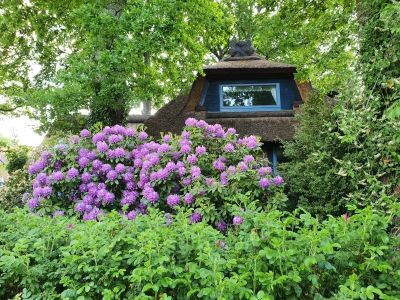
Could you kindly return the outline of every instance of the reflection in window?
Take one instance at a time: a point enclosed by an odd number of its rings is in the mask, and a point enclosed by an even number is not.
[[[277,106],[277,88],[275,84],[260,84],[258,85],[226,85],[222,86],[222,101],[224,107],[240,107],[263,106]]]

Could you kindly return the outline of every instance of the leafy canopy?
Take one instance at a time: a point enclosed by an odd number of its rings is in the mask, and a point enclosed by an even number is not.
[[[0,92],[9,96],[13,101],[35,109],[35,116],[40,119],[43,129],[48,129],[53,123],[63,128],[72,129],[84,121],[78,118],[80,111],[90,109],[90,122],[101,121],[108,124],[123,122],[131,106],[143,100],[150,100],[157,106],[186,88],[193,79],[195,72],[200,69],[209,47],[219,43],[219,39],[225,37],[224,30],[229,24],[218,4],[210,0],[169,1],[159,0],[149,2],[140,0],[50,1],[4,1],[0,15],[0,26],[2,33],[0,40],[0,48],[2,59],[0,63]],[[76,116],[81,122],[71,122]]]

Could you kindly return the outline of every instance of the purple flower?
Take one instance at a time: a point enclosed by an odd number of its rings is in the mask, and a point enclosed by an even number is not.
[[[147,139],[148,138],[148,134],[146,132],[142,131],[138,134],[138,136],[139,140],[143,141]]]
[[[116,171],[112,170],[109,170],[111,171],[107,172],[106,176],[107,180],[112,181],[114,181],[116,178],[117,180],[118,174]]]
[[[240,225],[244,222],[243,221],[242,217],[241,217],[237,215],[238,216],[234,216],[233,220],[233,224],[236,225]]]
[[[80,132],[80,136],[83,138],[85,138],[90,137],[90,133],[89,130],[85,129],[84,129]]]
[[[103,202],[106,204],[111,203],[115,200],[115,195],[111,192],[109,192],[107,191],[104,196],[103,198]]]
[[[31,175],[34,174],[41,172],[46,166],[46,162],[43,160],[39,160],[28,167],[28,171]]]
[[[169,143],[171,139],[171,136],[167,134],[163,136],[162,141],[165,143]]]
[[[197,125],[197,120],[193,118],[188,118],[187,120],[186,118],[185,125],[189,127],[193,127]]]
[[[92,137],[92,141],[95,145],[96,144],[101,141],[104,142],[106,139],[106,135],[104,133],[100,132],[98,133],[97,133]]]
[[[234,175],[236,172],[236,168],[233,166],[229,166],[227,169],[227,174],[232,175]]]
[[[192,154],[188,156],[187,159],[188,163],[193,165],[197,163],[198,159],[197,159],[196,155]]]
[[[111,144],[119,143],[119,142],[123,141],[123,137],[122,135],[112,134],[114,135],[110,135],[108,138],[108,142]]]
[[[279,186],[283,185],[284,181],[282,177],[281,176],[277,176],[273,178],[273,183],[277,186]]]
[[[182,181],[183,186],[189,186],[192,182],[191,178],[184,178]]]
[[[349,218],[349,214],[347,211],[346,213],[342,215],[343,220],[346,222],[348,222],[350,217]]]
[[[142,193],[145,199],[152,203],[156,202],[159,198],[159,194],[155,191],[154,190],[151,186],[147,186],[143,189]]]
[[[202,128],[203,129],[207,127],[208,126],[207,122],[204,121],[204,120],[200,120],[198,121],[196,126],[199,128]]]
[[[41,159],[45,161],[49,160],[52,156],[51,152],[47,151],[43,151],[41,155]]]
[[[126,128],[125,131],[125,136],[132,137],[135,135],[136,131],[134,128]]]
[[[247,164],[249,164],[254,161],[254,157],[251,155],[245,155],[243,159],[243,161]]]
[[[85,212],[86,208],[86,204],[84,202],[80,202],[76,204],[75,207],[75,211],[79,213],[81,213]]]
[[[46,185],[47,181],[48,183],[48,178],[46,174],[44,173],[39,173],[36,178],[37,182],[42,185]]]
[[[174,194],[167,196],[167,202],[168,206],[173,207],[177,205],[179,205],[180,199],[179,195]]]
[[[186,193],[184,197],[184,199],[185,203],[189,205],[193,203],[194,201],[194,196],[190,193]]]
[[[267,178],[263,178],[259,180],[259,186],[263,189],[267,188],[268,186],[269,188],[270,182]]]
[[[191,149],[191,146],[188,144],[183,144],[180,149],[180,152],[183,153],[190,153]]]
[[[112,166],[109,164],[103,164],[101,168],[101,171],[105,174],[109,172],[111,169],[112,171]]]
[[[134,220],[137,216],[137,212],[133,210],[131,211],[126,214],[126,218],[129,220]]]
[[[79,171],[75,168],[72,168],[68,170],[66,175],[67,179],[70,179],[71,180],[75,178],[79,175]]]
[[[242,171],[243,172],[248,170],[248,167],[246,163],[244,162],[239,162],[237,167],[239,171]]]
[[[183,130],[185,131],[182,131],[181,135],[184,140],[186,140],[190,138],[190,132]]]
[[[195,150],[196,151],[196,155],[200,156],[205,154],[206,152],[206,147],[202,146],[197,146]]]
[[[88,191],[88,187],[87,184],[83,183],[84,184],[79,185],[79,191],[82,193],[84,193]]]
[[[212,165],[213,165],[213,168],[219,171],[224,171],[226,168],[226,166],[224,162],[219,159],[218,159],[214,161]]]
[[[99,142],[97,142],[96,146],[98,151],[102,153],[108,152],[107,151],[109,148],[107,144],[105,142],[101,141]]]
[[[226,172],[222,172],[220,175],[220,180],[222,185],[224,186],[228,185],[228,177]]]
[[[125,165],[124,165],[120,163],[118,163],[115,167],[115,171],[119,174],[123,173],[125,170]]]
[[[61,217],[65,215],[65,212],[61,210],[56,210],[55,212],[54,210],[53,217],[57,217],[60,216]]]
[[[93,170],[97,170],[101,169],[102,165],[103,165],[101,161],[96,159],[96,161],[95,159],[92,163]]]
[[[229,152],[229,153],[234,151],[234,145],[230,143],[229,143],[224,146],[224,150],[225,152]]]
[[[189,221],[190,224],[201,222],[202,219],[202,215],[200,214],[201,213],[195,212],[191,214]]]
[[[99,216],[103,215],[104,214],[99,208],[95,207],[93,209],[88,212],[85,212],[83,216],[83,220],[86,221],[94,220],[98,220]]]
[[[191,175],[193,179],[198,179],[200,177],[201,173],[201,169],[197,166],[192,166],[191,169]]]
[[[59,151],[61,152],[65,152],[68,148],[68,145],[66,144],[56,144],[54,148]]]
[[[233,128],[228,128],[226,131],[226,135],[232,135],[236,134],[236,130]]]
[[[205,180],[206,185],[209,186],[210,186],[214,184],[214,179],[209,177],[206,177]]]
[[[221,232],[225,232],[227,229],[227,223],[224,221],[223,220],[219,221],[216,225],[217,229]]]
[[[85,168],[90,162],[90,160],[86,157],[81,157],[78,161],[78,163],[81,168]]]
[[[258,142],[256,137],[254,136],[250,136],[246,137],[242,138],[244,139],[239,139],[238,142],[239,144],[243,144],[244,145],[249,149],[254,149],[258,147]]]
[[[139,195],[139,193],[135,191],[124,191],[123,194],[123,198],[121,200],[121,204],[122,206],[126,205],[130,205],[134,204],[137,199]]]
[[[270,167],[263,167],[259,168],[258,172],[259,176],[264,176],[268,174],[271,174],[272,172],[272,168]]]
[[[160,145],[157,151],[159,153],[164,153],[170,151],[170,146],[168,144],[164,143]]]
[[[177,172],[180,177],[184,176],[186,172],[186,168],[183,166],[179,166],[177,170]]]
[[[91,180],[92,176],[89,172],[85,172],[81,175],[81,179],[83,183],[89,183]]]
[[[36,208],[38,207],[39,203],[39,202],[38,198],[32,198],[28,200],[27,203],[29,210],[32,211]]]

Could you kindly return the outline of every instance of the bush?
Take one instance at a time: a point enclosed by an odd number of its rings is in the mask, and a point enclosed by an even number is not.
[[[15,207],[22,207],[24,204],[23,200],[25,196],[26,196],[32,191],[31,186],[31,182],[29,179],[27,171],[23,169],[19,169],[14,171],[10,176],[6,182],[5,186],[0,187],[0,208],[4,210],[9,210]]]
[[[86,129],[82,131],[80,137],[72,136],[69,143],[57,144],[53,150],[43,152],[40,159],[29,167],[29,171],[33,176],[33,197],[27,202],[30,209],[43,213],[58,210],[71,212],[73,208],[82,215],[84,220],[96,219],[106,211],[115,209],[124,211],[129,219],[133,219],[139,214],[145,213],[148,206],[153,205],[166,212],[173,213],[179,205],[196,209],[189,221],[196,222],[203,218],[211,222],[226,222],[232,219],[231,209],[232,205],[241,203],[243,199],[239,194],[247,194],[248,201],[260,200],[261,207],[275,207],[285,200],[281,190],[283,180],[280,176],[272,177],[271,168],[265,166],[267,162],[256,155],[261,152],[259,142],[255,136],[239,138],[232,127],[225,131],[220,125],[209,125],[203,121],[188,119],[184,130],[181,135],[164,135],[158,143],[151,140],[145,132],[119,126],[108,127],[93,135]]]
[[[384,211],[390,211],[392,206],[399,202],[400,170],[400,142],[395,138],[400,124],[398,120],[390,120],[385,117],[379,117],[379,108],[366,106],[370,103],[379,103],[380,99],[370,98],[370,102],[360,97],[354,97],[344,96],[335,107],[331,107],[321,95],[315,95],[302,106],[302,110],[298,116],[300,125],[293,141],[285,143],[285,154],[290,161],[279,166],[282,173],[287,183],[287,194],[291,204],[295,207],[299,205],[313,213],[322,216],[329,214],[339,215],[345,212],[347,204],[351,204],[360,207],[371,205]]]
[[[28,154],[30,150],[30,147],[24,146],[14,146],[16,147],[11,147],[7,150],[6,154],[7,162],[6,168],[9,174],[11,174],[16,171],[19,170],[24,169],[28,161]]]
[[[279,211],[258,212],[249,207],[244,211],[238,211],[243,225],[231,225],[226,236],[204,222],[188,224],[187,219],[190,213],[180,207],[176,216],[166,219],[160,210],[149,208],[149,215],[140,215],[134,222],[130,222],[115,212],[109,213],[99,222],[82,222],[72,217],[40,217],[17,209],[14,213],[0,213],[0,295],[2,299],[15,297],[19,299],[190,299],[339,299],[398,299],[400,295],[400,260],[398,254],[399,240],[388,234],[389,218],[366,209],[347,218],[330,218],[322,222],[305,212],[284,213]]]

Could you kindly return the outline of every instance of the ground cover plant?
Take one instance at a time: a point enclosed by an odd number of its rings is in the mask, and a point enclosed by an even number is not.
[[[147,215],[139,215],[133,223],[116,212],[109,213],[99,221],[84,222],[74,217],[62,217],[40,216],[18,209],[12,213],[0,212],[0,298],[29,299],[379,299],[400,299],[399,240],[387,233],[391,217],[378,214],[368,208],[345,217],[331,217],[322,222],[301,210],[289,213],[276,210],[269,212],[258,211],[250,205],[240,215],[241,221],[231,226],[225,234],[203,221],[192,225],[186,221],[191,213],[180,208],[178,213],[169,219],[165,219],[164,213],[152,207]]]
[[[242,203],[243,195],[247,195],[248,202],[258,200],[262,208],[272,208],[283,204],[285,197],[282,192],[283,178],[272,174],[272,170],[262,156],[258,139],[254,136],[240,138],[233,128],[224,129],[219,124],[209,125],[205,121],[189,118],[181,135],[166,134],[158,141],[151,140],[145,131],[120,126],[106,127],[99,132],[93,134],[86,129],[81,131],[80,136],[72,136],[68,143],[60,143],[50,150],[42,153],[40,159],[28,166],[32,178],[33,192],[27,203],[31,210],[40,213],[62,214],[74,211],[82,216],[84,220],[97,219],[107,211],[115,209],[124,213],[128,219],[134,219],[137,215],[146,213],[148,206],[155,206],[168,213],[174,213],[179,205],[194,209],[189,222],[194,223],[204,219],[213,223],[223,230],[234,217],[233,206]]]

